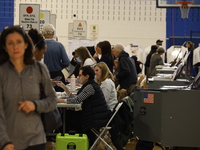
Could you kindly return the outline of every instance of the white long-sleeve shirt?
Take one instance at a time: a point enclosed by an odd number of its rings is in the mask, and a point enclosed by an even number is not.
[[[118,102],[117,97],[117,93],[116,91],[114,82],[110,79],[107,79],[103,81],[100,86],[102,90],[108,106],[111,111],[112,111],[115,106],[117,103]]]

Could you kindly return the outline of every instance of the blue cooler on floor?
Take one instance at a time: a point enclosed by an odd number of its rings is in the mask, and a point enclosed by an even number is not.
[[[88,140],[88,138],[86,134],[75,134],[73,135],[66,133],[63,135],[60,133],[56,135],[56,150],[88,150],[89,145]]]

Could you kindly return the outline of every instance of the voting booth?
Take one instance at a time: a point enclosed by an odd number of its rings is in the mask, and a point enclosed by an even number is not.
[[[167,63],[171,63],[172,62],[176,59],[178,60],[184,57],[184,55],[187,51],[187,48],[183,46],[179,45],[172,45],[171,47],[167,49]]]
[[[194,49],[193,56],[193,65],[195,65],[199,63],[200,63],[200,47],[196,47],[198,48]]]
[[[134,134],[141,140],[157,142],[161,142],[162,146],[169,146],[192,147],[200,147],[200,141],[199,143],[200,135],[200,118],[199,116],[200,112],[199,105],[200,107],[199,95],[200,91],[198,90],[171,89],[160,89],[156,90],[146,89],[137,89],[134,93]]]
[[[172,85],[176,86],[174,85],[179,86],[188,86],[190,83],[191,82],[185,79],[178,79],[174,81],[172,81],[169,79],[159,79],[159,80],[155,78],[149,78],[147,82],[148,84],[148,88],[151,89],[157,89],[163,86],[164,85]]]

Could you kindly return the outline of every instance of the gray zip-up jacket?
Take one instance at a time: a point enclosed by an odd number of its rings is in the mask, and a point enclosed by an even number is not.
[[[21,150],[26,148],[30,146],[41,144],[46,142],[46,139],[40,114],[43,112],[48,112],[54,109],[56,106],[57,101],[55,92],[51,83],[49,73],[46,66],[40,62],[40,64],[42,71],[41,75],[37,61],[32,65],[26,65],[22,72],[19,74],[15,69],[13,65],[8,61],[1,65],[0,66],[0,149],[7,143],[12,142],[14,145],[16,150]],[[28,101],[26,100],[33,101],[36,105],[36,111],[31,112],[27,114],[22,110],[18,111],[19,104],[17,103],[20,101]],[[40,91],[39,84],[41,81],[45,91],[46,97],[45,99],[40,100]]]

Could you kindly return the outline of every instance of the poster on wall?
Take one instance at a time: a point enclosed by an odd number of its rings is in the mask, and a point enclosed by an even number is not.
[[[87,22],[84,20],[74,20],[73,23],[73,37],[76,39],[86,39],[87,35]]]
[[[50,11],[46,10],[40,10],[40,32],[45,24],[49,24],[50,22]]]
[[[31,28],[34,28],[39,30],[40,26],[40,4],[20,4],[19,7],[19,24],[22,25],[22,26],[27,33]]]
[[[98,37],[98,25],[91,25],[90,28],[91,39],[94,40],[96,40]]]

